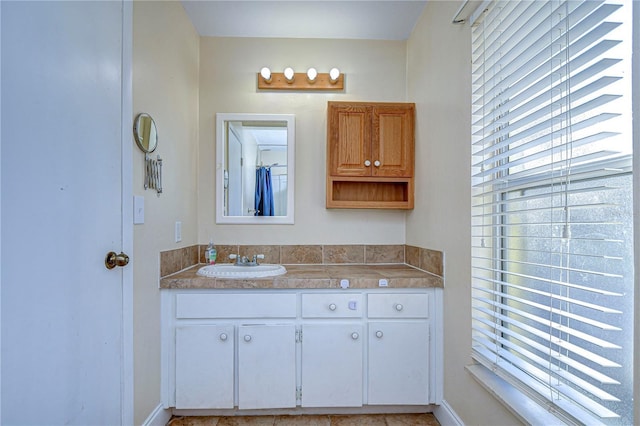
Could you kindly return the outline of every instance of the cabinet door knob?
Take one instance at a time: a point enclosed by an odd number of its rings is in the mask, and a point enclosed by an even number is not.
[[[365,160],[364,163],[365,166],[368,167],[372,164],[371,163],[370,160]]]
[[[374,166],[379,167],[381,164],[381,162],[377,160],[374,162]]]
[[[403,309],[403,305],[401,304],[397,304],[396,303],[395,308],[398,311],[402,311]]]
[[[329,309],[332,311],[335,311],[337,307],[336,304],[332,303],[329,305]]]
[[[221,333],[219,337],[221,341],[226,341],[228,337],[226,333]]]
[[[245,335],[244,337],[244,341],[246,342],[250,342],[252,338],[250,335]]]
[[[359,334],[357,332],[353,332],[351,335],[351,337],[353,340],[357,340],[359,338]]]
[[[379,330],[375,332],[375,334],[377,338],[382,338],[383,336],[383,332]]]

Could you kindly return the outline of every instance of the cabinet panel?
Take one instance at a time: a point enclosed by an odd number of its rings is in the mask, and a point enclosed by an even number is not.
[[[362,405],[363,387],[363,337],[361,324],[311,324],[302,326],[302,407],[354,407]]]
[[[295,325],[243,325],[238,327],[238,370],[239,386],[238,405],[239,409],[288,408],[296,406],[296,382]]]
[[[368,317],[373,318],[429,318],[429,295],[424,293],[384,293],[382,294],[368,294]]]
[[[420,405],[429,403],[429,326],[427,322],[401,322],[369,322],[368,385],[368,405]]]
[[[355,176],[369,176],[371,172],[371,167],[364,164],[366,160],[371,160],[371,109],[365,106],[342,105],[330,108],[329,129],[328,148],[332,155],[328,158],[330,174],[334,175]]]
[[[372,160],[374,164],[372,171],[372,176],[399,177],[412,177],[414,173],[414,116],[413,105],[377,106],[373,107],[372,155]]]
[[[280,294],[209,294],[189,293],[176,295],[176,318],[183,319],[191,318],[195,319],[200,318],[296,318],[296,295],[292,293]]]
[[[230,325],[202,325],[176,327],[175,368],[175,387],[176,408],[233,408],[234,372],[234,328]]]
[[[362,294],[317,293],[319,294],[302,294],[302,318],[355,318],[362,317],[363,309]]]

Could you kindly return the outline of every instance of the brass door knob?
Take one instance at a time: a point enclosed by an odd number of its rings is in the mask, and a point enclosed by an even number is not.
[[[122,267],[126,266],[129,262],[129,256],[122,252],[119,254],[114,253],[116,252],[110,251],[106,256],[105,261],[105,265],[107,269],[112,269],[117,266]]]

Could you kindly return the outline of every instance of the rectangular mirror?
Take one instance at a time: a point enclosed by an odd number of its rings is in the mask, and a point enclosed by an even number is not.
[[[227,224],[294,224],[294,161],[295,131],[294,114],[261,114],[217,113],[216,118],[216,223]]]

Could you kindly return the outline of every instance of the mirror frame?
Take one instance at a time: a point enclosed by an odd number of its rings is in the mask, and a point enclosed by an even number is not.
[[[295,196],[295,114],[264,114],[242,113],[216,113],[216,137],[215,186],[216,192],[215,196],[216,204],[216,224],[258,224],[262,225],[283,224],[294,224]],[[283,121],[287,123],[287,180],[288,184],[287,195],[287,214],[283,216],[228,216],[224,214],[224,179],[225,137],[225,124],[229,121]]]
[[[153,152],[157,147],[158,141],[158,137],[157,128],[153,119],[150,114],[146,113],[139,113],[134,120],[134,124],[133,129],[134,138],[139,149],[148,154]],[[140,121],[147,116],[150,121],[153,132],[155,136],[155,140],[153,142],[149,141],[145,144],[144,138],[140,133]]]

